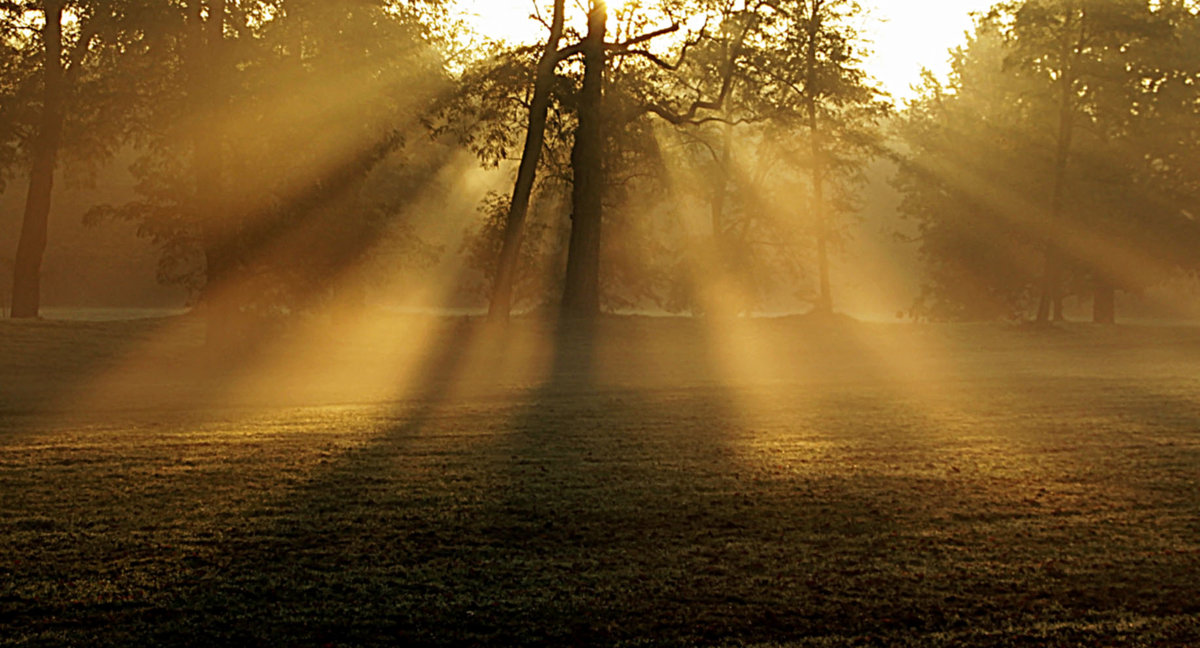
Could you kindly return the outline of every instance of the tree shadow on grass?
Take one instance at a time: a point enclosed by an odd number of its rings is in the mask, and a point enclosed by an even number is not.
[[[35,320],[0,320],[0,354],[3,358],[0,376],[0,415],[11,417],[34,415],[57,410],[75,401],[91,383],[119,364],[128,355],[170,330],[195,329],[198,323],[190,315],[164,318],[102,322]]]
[[[164,564],[163,587],[139,606],[112,610],[83,604],[38,636],[67,643],[189,645],[708,645],[807,641],[837,645],[1070,645],[1091,640],[1178,644],[1197,638],[1196,606],[1179,598],[1198,573],[1187,554],[1168,555],[1129,519],[1109,530],[1084,507],[1062,508],[1061,503],[1102,504],[1105,493],[1052,492],[1066,516],[1033,496],[1048,480],[1079,471],[1088,454],[1064,456],[1062,466],[1034,467],[1026,478],[1014,464],[1037,455],[997,458],[998,467],[943,466],[936,441],[901,452],[881,438],[908,406],[890,391],[846,395],[842,384],[779,397],[813,409],[804,431],[785,410],[777,432],[817,439],[825,451],[778,456],[746,453],[746,440],[762,431],[737,415],[733,393],[719,382],[630,388],[604,363],[628,331],[557,330],[549,373],[537,388],[505,397],[456,395],[464,373],[488,370],[471,359],[475,332],[446,329],[425,367],[420,391],[402,407],[362,421],[374,431],[362,446],[331,455],[304,483],[243,514],[217,533],[194,538],[188,556]],[[1148,416],[1158,407],[1195,411],[1153,390],[1099,416],[1118,425],[1123,416]],[[994,395],[1002,405],[1048,411],[1066,386]],[[696,373],[709,372],[702,335],[695,337]],[[1170,516],[1182,511],[1177,484],[1165,496]],[[1121,478],[1107,472],[1082,486],[1112,485]],[[1181,419],[1162,419],[1165,429],[1176,430]],[[1053,429],[1054,418],[1041,416],[1040,428]]]
[[[1131,570],[1146,562],[1129,554],[1154,550],[1154,541],[1130,526],[1111,532],[1096,529],[1096,517],[1064,518],[1022,489],[1019,466],[978,467],[964,476],[962,467],[941,465],[940,443],[910,443],[905,453],[885,445],[893,460],[856,452],[803,467],[746,464],[734,450],[743,425],[726,388],[652,392],[608,389],[594,377],[566,391],[552,379],[497,442],[503,497],[481,513],[482,526],[462,529],[465,536],[487,538],[492,549],[479,558],[487,577],[452,598],[452,618],[466,619],[459,634],[427,636],[429,643],[458,643],[607,645],[646,642],[661,646],[820,641],[841,645],[1043,645],[1145,638],[1165,646],[1200,637],[1199,609],[1183,595],[1198,573],[1190,561],[1167,558],[1142,574]],[[834,427],[860,425],[876,408],[885,420],[895,420],[895,393],[852,396],[854,409],[813,400],[816,419]],[[1131,399],[1135,409],[1148,399],[1181,410],[1189,404],[1158,396]],[[1035,391],[1025,395],[1030,403],[1050,395]],[[560,351],[564,367],[579,366]],[[890,461],[911,462],[899,470]]]
[[[592,363],[607,351],[594,334],[559,331],[553,371],[490,449],[498,493],[460,533],[486,547],[468,561],[487,566],[483,576],[450,599],[451,617],[464,620],[454,633],[422,636],[430,644],[487,643],[497,645],[609,645],[640,642],[658,645],[687,645],[781,640],[862,629],[847,620],[845,602],[824,597],[839,586],[828,574],[834,564],[865,574],[862,553],[837,553],[835,545],[851,537],[870,553],[877,539],[893,532],[888,520],[867,497],[821,477],[811,480],[809,492],[767,483],[766,475],[739,463],[734,445],[745,424],[735,413],[734,396],[720,383],[698,388],[625,389],[607,382],[605,372]],[[698,373],[712,373],[708,343],[699,335],[693,348]],[[820,490],[821,506],[805,507]]]
[[[398,567],[397,559],[424,546],[421,534],[437,524],[421,524],[422,514],[440,515],[427,506],[449,489],[437,474],[453,451],[438,444],[454,442],[454,430],[433,442],[421,444],[430,421],[435,420],[470,346],[471,329],[449,325],[422,367],[418,389],[394,411],[369,412],[360,417],[326,417],[326,423],[381,429],[379,441],[345,452],[322,453],[310,482],[252,506],[211,515],[201,487],[178,503],[198,509],[196,518],[174,522],[175,529],[143,528],[122,552],[99,546],[110,536],[85,532],[81,554],[113,554],[117,569],[137,572],[136,577],[78,573],[90,565],[31,565],[12,556],[15,574],[23,573],[48,587],[86,593],[98,580],[122,584],[99,587],[103,604],[77,593],[69,605],[53,606],[54,592],[43,601],[22,596],[0,615],[0,628],[9,627],[15,636],[54,644],[127,645],[146,641],[163,645],[308,645],[314,642],[389,643],[374,633],[380,623],[387,625],[389,602],[409,582],[401,575],[378,572],[378,566]],[[285,479],[252,482],[243,475],[222,472],[172,477],[172,485],[191,479],[213,479],[245,489],[279,489]],[[71,574],[85,582],[54,586],[41,571]],[[135,589],[129,600],[107,595],[112,587]],[[145,555],[146,540],[164,543],[156,555]],[[268,462],[288,464],[287,458],[267,457]],[[147,508],[167,504],[152,497]],[[16,581],[16,594],[30,589]],[[116,515],[129,518],[129,511],[118,508]],[[344,429],[324,438],[336,441]],[[423,474],[396,472],[408,468]]]

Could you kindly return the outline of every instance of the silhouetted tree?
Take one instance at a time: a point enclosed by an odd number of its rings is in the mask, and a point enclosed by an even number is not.
[[[1044,244],[1045,258],[1036,318],[1038,322],[1062,319],[1063,275],[1067,261],[1060,230],[1065,229],[1069,175],[1072,155],[1077,144],[1077,130],[1088,120],[1103,119],[1098,113],[1098,91],[1104,83],[1105,72],[1119,72],[1111,66],[1117,60],[1113,52],[1126,45],[1139,29],[1135,14],[1145,10],[1146,2],[1139,0],[1030,0],[1014,8],[1012,25],[1008,33],[1011,53],[1006,61],[1013,73],[1030,75],[1055,89],[1046,98],[1052,102],[1056,116],[1051,173],[1053,179],[1047,212],[1047,233]]]
[[[521,274],[519,263],[523,218],[513,218],[527,211],[529,197],[537,190],[536,171],[543,153],[571,148],[565,170],[555,153],[548,163],[554,184],[569,183],[571,202],[570,232],[561,308],[567,317],[594,317],[599,311],[603,290],[601,267],[605,249],[614,248],[601,243],[606,195],[611,199],[615,184],[606,178],[606,155],[623,148],[613,142],[622,139],[621,126],[630,127],[630,120],[605,98],[605,78],[616,59],[633,53],[637,47],[661,35],[678,30],[678,25],[636,33],[619,42],[607,42],[607,5],[601,1],[589,4],[586,34],[570,45],[558,48],[555,22],[551,23],[552,36],[543,49],[535,72],[531,70],[532,48],[517,48],[484,61],[466,71],[460,91],[442,108],[433,128],[436,134],[453,133],[488,165],[498,165],[517,144],[512,135],[514,125],[526,134],[517,181],[497,261],[484,272],[493,278],[491,316],[498,319],[507,317],[516,280]],[[492,244],[477,240],[467,243],[474,259]],[[547,117],[555,128],[554,138],[544,139]],[[665,14],[636,7],[629,11],[659,17]],[[502,231],[489,220],[481,235]],[[570,61],[566,71],[556,76],[555,66]],[[534,79],[532,102],[527,101],[530,79]],[[514,111],[512,106],[528,106],[528,111]],[[531,146],[540,140],[544,144],[539,150]],[[643,21],[633,20],[629,22],[641,28]]]
[[[210,308],[211,331],[237,331],[237,320],[258,314],[285,313],[327,300],[383,239],[413,243],[414,258],[426,259],[431,250],[395,218],[405,199],[374,193],[405,181],[369,183],[369,177],[403,148],[432,97],[442,91],[443,63],[424,25],[434,3],[332,0],[196,0],[173,6],[174,14],[157,25],[163,71],[149,92],[156,99],[140,132],[142,158],[133,166],[141,199],[124,205],[96,209],[91,216],[127,218],[139,222],[141,232],[161,245],[164,253],[160,276],[193,289]],[[413,174],[428,176],[428,164],[413,164]],[[437,164],[439,152],[426,161]]]
[[[104,109],[104,100],[112,95],[87,86],[88,76],[105,78],[100,68],[111,66],[112,55],[122,53],[132,37],[125,18],[141,9],[136,2],[120,0],[32,0],[0,3],[0,34],[3,38],[6,57],[3,70],[6,111],[0,164],[10,164],[17,159],[24,159],[28,165],[28,186],[19,241],[14,261],[11,316],[19,319],[39,316],[41,267],[46,247],[53,186],[62,151],[64,131],[72,127],[69,121],[86,113],[93,115],[91,136],[109,132],[104,122],[118,116]],[[109,147],[98,146],[88,152],[102,158],[109,152]],[[21,125],[22,112],[30,118]]]
[[[600,313],[600,259],[604,184],[603,97],[607,61],[606,42],[608,12],[605,0],[593,0],[588,15],[588,31],[580,45],[583,57],[584,75],[578,102],[578,117],[571,157],[573,169],[571,231],[562,303],[562,314],[568,317],[590,318]]]
[[[511,311],[514,285],[518,271],[521,244],[524,236],[526,218],[535,184],[537,172],[545,142],[546,125],[557,66],[563,57],[559,49],[563,34],[565,19],[565,0],[554,0],[549,36],[537,64],[525,138],[515,185],[507,212],[502,247],[495,265],[489,310],[489,318],[494,321],[506,321]]]

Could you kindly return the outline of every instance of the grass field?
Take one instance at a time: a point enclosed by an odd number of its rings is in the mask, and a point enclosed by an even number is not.
[[[209,358],[198,321],[180,317],[142,322],[0,322],[0,646],[704,645],[725,646],[1200,646],[1200,328],[1066,326],[1046,331],[1017,326],[832,325],[788,319],[742,322],[711,329],[701,320],[606,319],[590,341],[520,320],[506,333],[487,333],[472,321],[406,318],[321,330],[278,332],[230,357]]]

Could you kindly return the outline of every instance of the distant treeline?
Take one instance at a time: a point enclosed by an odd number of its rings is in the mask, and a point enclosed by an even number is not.
[[[629,307],[709,314],[744,314],[783,294],[799,309],[835,311],[831,259],[842,253],[873,161],[891,160],[903,215],[914,223],[924,286],[910,314],[927,319],[1061,318],[1066,297],[1090,298],[1096,322],[1114,321],[1118,291],[1137,292],[1200,270],[1200,3],[1180,0],[1032,0],[996,4],[953,55],[953,71],[946,82],[928,75],[917,99],[898,107],[865,69],[864,9],[854,0],[649,0],[610,9],[601,0],[513,2],[513,12],[535,13],[547,29],[544,43],[508,46],[499,34],[473,33],[451,2],[428,0],[18,0],[0,2],[0,185],[26,188],[19,244],[12,259],[11,315],[37,317],[55,177],[65,165],[91,171],[132,155],[136,198],[88,208],[88,223],[129,222],[159,250],[158,280],[181,287],[206,308],[215,331],[235,332],[247,321],[363,303],[373,287],[402,278],[419,287],[442,256],[461,253],[467,271],[445,283],[489,298],[492,318],[548,304],[573,319]],[[465,151],[482,166],[513,174],[505,190],[478,196],[479,216],[453,250],[426,239],[413,223],[436,219],[448,172],[461,173]]]

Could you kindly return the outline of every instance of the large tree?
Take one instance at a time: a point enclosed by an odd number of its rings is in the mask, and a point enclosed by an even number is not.
[[[14,262],[11,315],[16,318],[38,317],[41,298],[41,267],[46,248],[54,182],[64,144],[64,131],[87,135],[72,143],[78,151],[97,159],[106,157],[112,146],[94,143],[98,134],[111,135],[108,122],[117,122],[129,109],[116,109],[111,102],[120,84],[111,74],[114,60],[137,52],[138,30],[134,19],[147,8],[134,0],[33,0],[0,3],[0,33],[7,56],[4,66],[4,102],[8,104],[3,126],[6,152],[0,155],[0,165],[22,158],[28,166],[28,183],[19,241]],[[29,116],[23,130],[17,123],[23,114]]]
[[[95,210],[92,217],[121,217],[138,221],[142,232],[163,247],[162,277],[190,287],[210,310],[210,331],[222,336],[255,314],[288,312],[330,299],[384,238],[414,243],[417,257],[425,260],[428,250],[396,216],[403,207],[401,197],[384,195],[388,187],[412,186],[394,172],[430,98],[442,91],[442,62],[424,25],[434,3],[394,2],[390,0],[191,0],[173,6],[174,14],[158,26],[164,72],[147,91],[157,99],[139,134],[142,155],[134,168],[140,200]],[[435,153],[408,166],[421,175],[440,162]]]
[[[600,312],[600,259],[605,165],[604,161],[603,96],[607,61],[606,42],[608,12],[605,0],[592,0],[587,20],[587,32],[579,47],[583,56],[584,74],[578,102],[577,123],[572,151],[573,184],[572,193],[571,233],[562,303],[563,316],[589,318]]]
[[[624,27],[636,33],[618,32],[623,39],[611,43],[607,38],[609,14],[606,2],[590,2],[584,12],[586,28],[582,36],[564,28],[566,4],[555,2],[549,37],[535,60],[533,48],[516,47],[469,67],[458,90],[441,109],[434,129],[436,133],[452,132],[487,164],[495,166],[508,159],[509,150],[518,146],[513,130],[524,133],[515,187],[501,223],[497,223],[493,200],[488,201],[489,222],[467,243],[473,260],[481,265],[491,281],[489,316],[506,320],[522,268],[525,215],[539,190],[547,198],[567,185],[571,210],[561,308],[567,318],[591,318],[599,312],[604,290],[601,269],[604,250],[614,247],[602,243],[600,233],[605,222],[604,205],[617,184],[606,178],[607,156],[620,153],[630,141],[625,135],[639,126],[631,124],[646,113],[645,109],[625,116],[627,101],[610,101],[606,94],[607,77],[612,74],[616,61],[636,53],[649,54],[640,47],[658,37],[679,29],[677,22],[656,30],[646,26],[646,15],[670,22],[668,13],[634,5],[617,17]],[[570,31],[575,42],[559,47],[565,31]],[[487,250],[496,247],[496,261],[486,263]],[[538,182],[539,169],[549,173],[548,182]],[[565,164],[558,153],[569,149]],[[555,133],[547,138],[548,120]],[[489,239],[500,233],[503,238],[493,242]]]
[[[1119,56],[1133,41],[1148,35],[1138,19],[1146,10],[1146,0],[1030,0],[1009,9],[1013,18],[1008,33],[1009,55],[1006,61],[1012,73],[1031,77],[1034,88],[1043,89],[1043,99],[1053,114],[1051,176],[1052,181],[1046,212],[1046,234],[1044,238],[1044,262],[1036,320],[1040,322],[1062,319],[1063,276],[1068,262],[1062,230],[1067,229],[1068,205],[1073,156],[1079,146],[1079,130],[1090,123],[1097,125],[1114,114],[1121,106],[1102,106],[1101,91],[1106,84],[1120,84],[1113,76],[1122,74],[1123,57]]]
[[[633,260],[630,250],[655,248],[655,243],[630,244],[646,227],[630,226],[652,210],[653,184],[675,191],[674,210],[687,201],[680,186],[665,176],[675,154],[660,149],[658,129],[674,129],[691,156],[706,149],[713,159],[699,163],[712,171],[703,191],[709,198],[712,232],[705,243],[685,239],[681,255],[691,260],[682,272],[693,276],[701,267],[720,267],[738,273],[736,266],[778,256],[780,237],[771,231],[771,209],[764,209],[762,182],[767,164],[753,171],[734,164],[734,128],[752,124],[754,133],[740,130],[737,139],[761,143],[768,156],[780,157],[781,147],[766,144],[768,137],[791,139],[820,121],[818,137],[801,136],[809,153],[816,138],[823,157],[833,158],[818,173],[821,188],[832,182],[839,194],[829,204],[842,206],[873,144],[878,120],[887,106],[868,84],[860,67],[860,43],[850,27],[855,9],[835,3],[819,3],[814,51],[807,53],[795,40],[810,35],[800,4],[741,0],[697,5],[712,21],[696,32],[665,39],[654,51],[646,46],[660,36],[680,29],[667,4],[655,9],[640,5],[622,9],[610,43],[604,3],[590,3],[586,32],[579,41],[555,52],[549,42],[541,55],[542,66],[579,55],[583,60],[566,66],[567,92],[557,97],[571,115],[570,141],[571,233],[568,244],[562,311],[568,317],[592,317],[615,298],[607,286],[639,283],[633,272],[618,276]],[[515,144],[500,125],[514,119],[508,106],[521,104],[522,87],[497,91],[517,60],[531,60],[532,50],[518,50],[513,57],[499,57],[477,74],[467,102],[460,98],[443,119],[490,124],[449,127],[493,163]],[[505,316],[510,285],[516,272],[508,268],[520,257],[512,243],[519,220],[510,219],[493,290],[492,315]],[[641,294],[653,300],[696,310],[696,293],[713,291],[707,286],[692,286],[682,298],[640,286]],[[538,133],[539,119],[527,131],[515,199],[536,166],[529,144]],[[798,80],[779,70],[797,64],[797,58],[810,64],[807,78]],[[724,281],[720,272],[707,272],[689,283]],[[638,184],[641,200],[622,202],[631,184]],[[621,229],[618,237],[600,236],[606,222]],[[537,117],[538,86],[536,82],[530,114]],[[750,251],[760,244],[775,248],[765,255]],[[725,217],[736,208],[728,198],[737,195],[738,218]],[[822,250],[833,237],[813,236]],[[548,141],[546,151],[562,144]],[[658,274],[645,267],[641,276]],[[625,135],[639,133],[638,141]]]
[[[606,81],[611,60],[640,53],[654,60],[654,56],[640,46],[656,37],[679,30],[678,22],[666,28],[635,35],[615,44],[607,40],[609,12],[606,0],[591,0],[587,14],[587,31],[574,49],[582,55],[582,79],[576,102],[576,124],[571,153],[572,184],[571,227],[560,314],[569,319],[591,319],[599,315],[601,304],[601,263],[607,164],[605,157],[613,126],[630,120],[614,120],[615,112],[606,100]],[[639,25],[645,22],[632,17],[629,22]],[[670,19],[670,12],[663,11],[663,17]],[[641,8],[634,6],[632,12]]]

